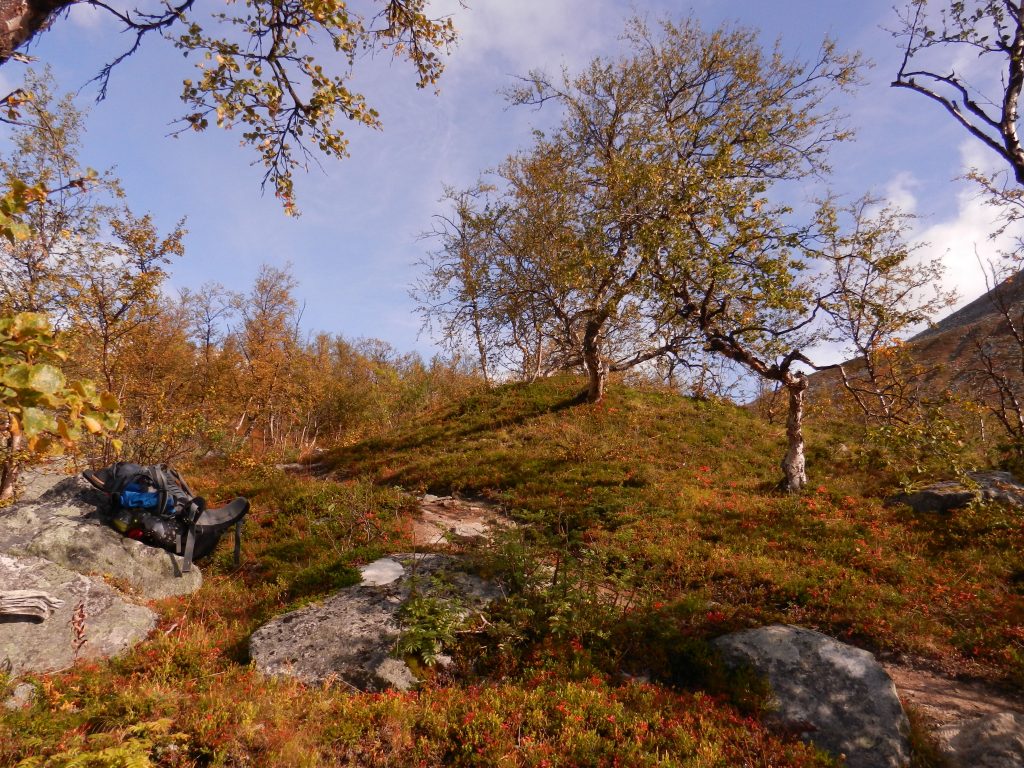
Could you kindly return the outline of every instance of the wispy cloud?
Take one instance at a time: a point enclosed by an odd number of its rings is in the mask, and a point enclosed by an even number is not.
[[[885,200],[907,213],[911,214],[917,212],[918,202],[916,190],[920,188],[920,183],[914,175],[908,171],[897,173],[886,185],[883,194]]]

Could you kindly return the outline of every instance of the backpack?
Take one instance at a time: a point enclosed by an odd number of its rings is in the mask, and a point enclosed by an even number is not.
[[[249,510],[249,502],[240,496],[222,508],[208,509],[203,498],[194,495],[187,483],[177,471],[165,464],[146,466],[124,462],[119,462],[100,470],[86,470],[83,474],[85,480],[109,497],[109,523],[123,535],[183,556],[182,574],[190,572],[192,562],[212,553],[224,532],[234,524],[235,530],[234,563],[240,562],[241,531],[243,520]]]

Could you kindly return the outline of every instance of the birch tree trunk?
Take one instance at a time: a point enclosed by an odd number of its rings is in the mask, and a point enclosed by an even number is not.
[[[603,400],[608,371],[601,354],[600,339],[601,324],[596,321],[589,321],[586,327],[583,343],[583,360],[589,377],[587,397],[587,403],[598,403]]]
[[[789,397],[789,405],[786,428],[787,440],[787,451],[781,465],[785,476],[784,486],[790,492],[798,492],[807,484],[805,466],[804,439],[802,431],[802,424],[804,405],[804,395],[808,386],[808,379],[803,373],[797,373],[784,381]]]

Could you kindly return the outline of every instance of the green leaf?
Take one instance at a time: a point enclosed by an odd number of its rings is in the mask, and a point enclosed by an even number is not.
[[[50,395],[55,394],[64,388],[65,384],[65,379],[63,373],[55,366],[44,364],[32,366],[29,377],[29,388],[37,392]]]
[[[93,382],[86,380],[80,380],[75,382],[70,386],[74,391],[84,398],[91,401],[96,398],[97,388]]]
[[[22,425],[24,433],[30,439],[43,432],[56,432],[58,428],[55,418],[50,414],[40,409],[32,407],[28,407],[23,410],[22,421]]]
[[[13,389],[30,389],[31,366],[25,363],[21,363],[6,368],[0,376],[0,383],[12,388]]]
[[[50,332],[50,325],[49,320],[45,314],[39,313],[24,312],[14,316],[14,321],[12,329],[12,334],[16,336],[37,335],[47,336]]]
[[[119,403],[117,397],[108,391],[104,391],[100,397],[100,405],[102,409],[109,411],[116,411],[119,407]]]

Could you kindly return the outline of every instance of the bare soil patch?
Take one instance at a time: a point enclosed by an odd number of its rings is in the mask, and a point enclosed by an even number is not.
[[[492,538],[495,531],[499,529],[513,527],[514,523],[502,514],[497,506],[481,500],[468,501],[451,496],[440,497],[428,494],[419,499],[419,509],[413,520],[413,541],[416,546],[444,546],[450,543],[463,543],[475,540],[486,540]]]
[[[933,729],[1001,712],[1015,712],[1024,714],[1024,698],[1020,697],[982,681],[958,680],[938,672],[901,664],[885,663],[884,667],[892,678],[902,699],[914,707]]]

